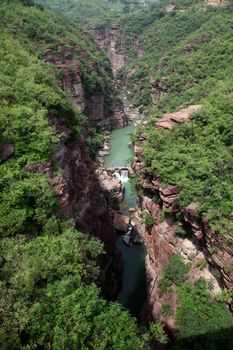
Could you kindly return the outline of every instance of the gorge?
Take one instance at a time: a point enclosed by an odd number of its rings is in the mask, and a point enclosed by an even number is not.
[[[232,1],[173,0],[172,4],[168,1],[36,0],[4,0],[0,6],[1,23],[0,88],[0,269],[0,349],[105,350],[176,349],[231,350],[233,322],[233,244],[232,132],[233,94],[231,55],[233,51]]]

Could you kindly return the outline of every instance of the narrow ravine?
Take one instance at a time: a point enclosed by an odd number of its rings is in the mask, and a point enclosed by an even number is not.
[[[146,295],[145,259],[146,251],[144,245],[133,245],[129,247],[122,242],[123,235],[119,233],[117,240],[117,245],[121,252],[124,264],[122,280],[122,287],[117,299],[120,303],[129,310],[131,314],[138,317],[145,301]],[[128,147],[130,140],[130,134],[134,129],[134,125],[132,124],[123,128],[117,129],[112,132],[110,140],[110,153],[105,158],[104,166],[106,167],[126,166],[130,166],[133,155],[132,149]],[[129,209],[136,208],[137,198],[136,194],[131,190],[130,179],[124,183],[125,189],[125,195],[124,200],[121,206],[121,212],[126,215],[130,215]],[[136,234],[133,229],[132,235]]]

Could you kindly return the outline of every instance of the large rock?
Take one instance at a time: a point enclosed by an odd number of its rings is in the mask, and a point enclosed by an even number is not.
[[[189,120],[192,114],[199,111],[202,107],[202,105],[191,105],[188,107],[180,110],[180,111],[173,113],[167,113],[157,120],[156,123],[157,128],[161,128],[170,130],[171,129],[178,123],[183,122]]]
[[[197,252],[198,252],[196,247],[192,241],[188,239],[184,239],[181,246],[182,253],[190,260],[193,260],[197,254]]]
[[[170,185],[165,188],[160,188],[160,197],[162,200],[166,208],[177,209],[179,208],[178,203],[178,199],[179,187]]]
[[[87,116],[90,122],[97,124],[101,130],[109,130],[110,126],[110,120],[106,102],[102,93],[95,92],[91,93],[85,90],[85,87],[83,83],[83,78],[80,66],[79,60],[75,57],[77,53],[84,60],[90,62],[92,69],[98,72],[98,67],[96,63],[92,62],[88,52],[83,48],[78,45],[74,46],[70,46],[64,43],[60,43],[58,46],[59,50],[48,49],[45,53],[44,60],[46,64],[52,64],[57,66],[61,73],[60,82],[60,87],[69,93],[74,106],[77,108]]]
[[[120,214],[121,213],[116,213],[114,214],[114,218],[113,225],[116,230],[117,230],[125,232],[127,231],[130,220],[130,218],[128,216]]]
[[[101,188],[105,194],[107,198],[108,198],[110,203],[112,203],[116,201],[122,201],[124,197],[124,190],[121,181],[118,180],[113,177],[108,176],[104,178],[100,178],[100,184]]]
[[[9,143],[4,143],[6,144],[1,144],[0,147],[0,159],[4,161],[11,157],[14,153],[14,147],[13,145]]]
[[[49,64],[48,63],[56,65],[62,73],[60,84],[62,89],[69,92],[71,96],[73,104],[82,112],[84,111],[85,107],[85,94],[84,89],[82,83],[82,79],[80,67],[79,62],[75,59],[71,59],[70,56],[72,56],[74,49],[62,43],[59,46],[61,52],[56,52],[50,49],[47,50],[44,57],[45,63]]]

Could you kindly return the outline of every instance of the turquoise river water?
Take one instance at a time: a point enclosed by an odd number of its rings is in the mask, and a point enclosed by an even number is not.
[[[121,252],[124,262],[124,266],[122,280],[122,288],[118,296],[118,302],[128,309],[133,316],[138,316],[146,298],[146,289],[145,266],[145,257],[146,253],[144,245],[132,245],[131,247],[127,247],[122,241],[122,235],[119,235],[117,239],[117,245]],[[110,142],[110,154],[106,156],[104,165],[105,167],[126,166],[130,166],[133,155],[132,150],[127,146],[130,141],[130,134],[134,128],[132,124],[128,126],[120,129],[114,130],[111,135]],[[129,208],[136,208],[136,203],[137,199],[136,195],[131,191],[130,180],[124,184],[125,188],[125,197],[121,212],[127,215]]]

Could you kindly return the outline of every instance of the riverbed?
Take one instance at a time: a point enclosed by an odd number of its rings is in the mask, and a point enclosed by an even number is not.
[[[145,261],[146,251],[144,245],[132,245],[131,247],[127,247],[122,240],[122,235],[119,235],[117,239],[117,246],[121,252],[124,262],[124,266],[122,280],[122,288],[117,298],[118,302],[128,309],[134,317],[139,315],[146,297]],[[110,138],[110,153],[105,158],[104,166],[107,167],[126,166],[130,166],[133,156],[132,150],[127,146],[130,141],[130,133],[134,131],[134,126],[132,125],[119,129],[113,131]],[[121,207],[121,212],[124,214],[129,215],[129,208],[136,208],[137,197],[130,185],[130,179],[128,182],[124,183],[125,189],[125,197]]]

